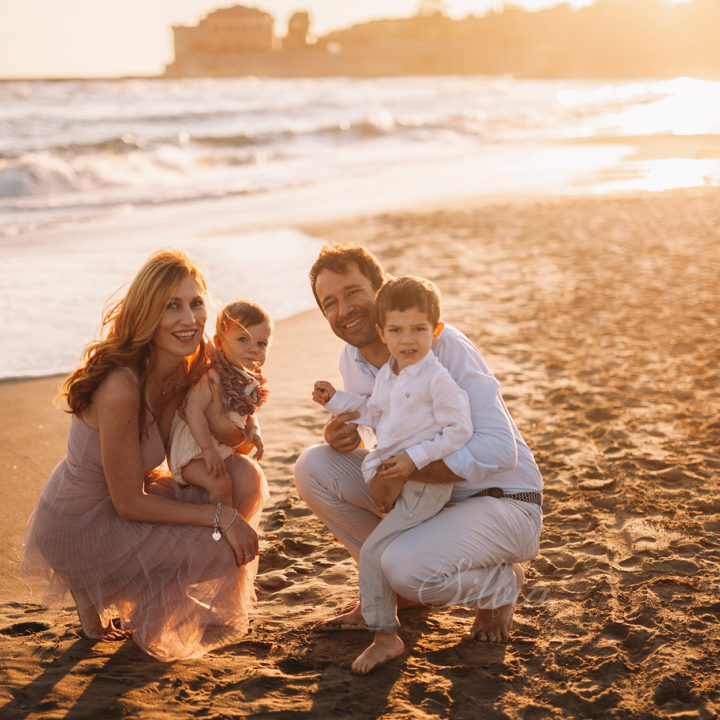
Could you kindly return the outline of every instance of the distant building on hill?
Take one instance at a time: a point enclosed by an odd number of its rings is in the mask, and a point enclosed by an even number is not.
[[[679,75],[720,78],[720,55],[716,29],[720,26],[720,0],[696,0],[672,5],[663,0],[596,0],[592,5],[576,9],[565,3],[531,13],[510,4],[501,11],[456,20],[445,15],[445,0],[420,0],[417,13],[410,17],[369,21],[310,40],[310,16],[304,11],[293,13],[282,44],[273,34],[273,16],[260,10],[237,5],[210,13],[195,27],[175,27],[175,61],[166,67],[166,77],[234,77],[252,75],[269,77],[376,76],[436,74],[511,74],[517,77],[672,77]]]
[[[328,54],[324,45],[310,43],[311,18],[307,11],[294,12],[289,20],[286,36],[281,40],[273,34],[274,16],[258,9],[237,5],[211,12],[194,27],[173,26],[175,54],[175,60],[165,68],[165,77],[231,77],[252,75],[281,77],[309,75],[314,76],[326,74]]]
[[[305,11],[295,12],[290,18],[288,25],[288,31],[282,45],[283,49],[304,48],[308,46],[308,36],[310,28],[310,18],[309,13]]]
[[[175,53],[175,62],[181,64],[193,58],[206,53],[232,53],[272,51],[276,45],[273,29],[273,16],[258,9],[238,5],[214,11],[201,20],[197,27],[173,26]]]

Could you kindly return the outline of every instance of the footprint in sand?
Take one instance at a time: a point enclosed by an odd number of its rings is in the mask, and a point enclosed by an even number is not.
[[[45,631],[50,629],[50,624],[42,622],[30,621],[26,621],[24,622],[18,622],[0,629],[0,634],[13,637],[29,635]]]
[[[285,569],[294,561],[286,555],[282,549],[282,545],[277,544],[261,552],[259,566],[259,574],[263,575],[272,570],[278,570]]]
[[[260,575],[258,575],[256,581],[256,585],[265,592],[276,592],[287,587],[293,583],[283,572],[270,572]]]

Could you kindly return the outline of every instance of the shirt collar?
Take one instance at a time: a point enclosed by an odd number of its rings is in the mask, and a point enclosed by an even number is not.
[[[379,371],[380,368],[378,368],[368,361],[358,348],[348,344],[351,354],[352,359],[364,369],[369,372],[375,377]]]

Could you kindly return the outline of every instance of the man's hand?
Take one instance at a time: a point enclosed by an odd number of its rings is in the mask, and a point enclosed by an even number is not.
[[[344,453],[349,452],[357,448],[360,444],[361,439],[357,430],[357,425],[351,422],[354,419],[360,418],[360,413],[356,411],[352,411],[335,416],[324,426],[324,438],[329,445],[339,452]]]

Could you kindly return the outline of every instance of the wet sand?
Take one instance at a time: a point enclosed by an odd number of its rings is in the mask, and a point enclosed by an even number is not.
[[[355,598],[357,573],[353,562],[298,498],[292,483],[292,463],[303,448],[319,440],[325,414],[309,400],[313,379],[337,380],[338,344],[317,311],[278,323],[267,371],[273,395],[260,416],[268,448],[264,465],[272,493],[265,514],[256,606],[247,640],[194,661],[164,664],[147,657],[132,643],[93,643],[83,638],[73,610],[47,611],[18,575],[21,531],[48,474],[63,454],[68,417],[50,404],[61,378],[0,383],[0,403],[5,439],[0,454],[5,489],[1,520],[0,644],[2,651],[0,714],[3,718],[338,718],[713,718],[719,714],[720,600],[720,368],[720,192],[711,190],[597,198],[552,198],[460,203],[447,207],[356,218],[304,228],[331,241],[358,241],[375,251],[389,272],[428,275],[444,293],[444,318],[474,339],[500,381],[509,410],[534,453],[545,479],[545,524],[539,557],[525,565],[527,580],[509,645],[459,642],[473,614],[468,608],[420,608],[401,613],[407,653],[364,679],[350,674],[350,663],[370,640],[366,633],[313,634],[311,624]]]

